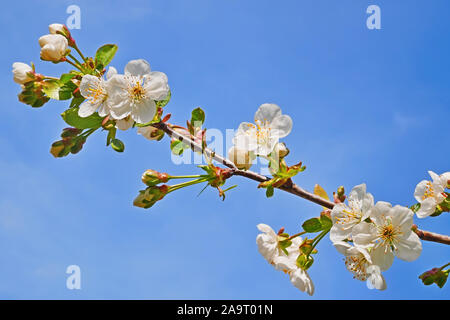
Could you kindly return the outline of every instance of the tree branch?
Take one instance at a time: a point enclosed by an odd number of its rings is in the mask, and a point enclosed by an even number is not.
[[[239,170],[234,163],[218,154],[208,148],[202,148],[202,146],[194,141],[191,137],[187,137],[173,130],[170,124],[160,122],[152,125],[152,126],[167,133],[171,138],[179,140],[189,145],[193,151],[197,151],[203,153],[208,157],[226,166],[232,170],[232,175],[240,176],[259,182],[263,182],[269,180],[270,178],[248,170],[247,171]],[[335,204],[303,189],[289,180],[289,182],[282,185],[279,189],[290,193],[332,210]],[[435,233],[419,229],[414,224],[413,230],[422,240],[436,242],[448,245],[450,245],[450,236]]]

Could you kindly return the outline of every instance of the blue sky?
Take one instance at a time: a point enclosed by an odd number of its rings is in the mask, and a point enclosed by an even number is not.
[[[376,199],[404,205],[412,205],[414,186],[432,170],[439,173],[449,170],[447,139],[450,97],[449,2],[444,0],[424,1],[244,1],[230,0],[162,1],[9,1],[0,13],[1,38],[4,44],[0,53],[2,112],[0,131],[0,297],[8,299],[173,299],[311,299],[294,288],[284,274],[275,271],[258,253],[255,242],[257,224],[263,222],[277,229],[284,226],[289,233],[297,232],[305,219],[319,215],[320,207],[279,191],[270,200],[251,182],[238,177],[229,182],[239,186],[229,193],[225,202],[220,201],[215,190],[209,188],[198,198],[199,186],[175,192],[148,211],[132,207],[132,200],[141,188],[140,175],[148,168],[174,173],[189,174],[200,172],[193,166],[171,163],[167,138],[159,143],[149,142],[134,132],[119,133],[126,146],[126,153],[119,154],[104,146],[105,137],[102,133],[91,137],[80,155],[55,160],[47,151],[65,126],[59,115],[68,105],[63,102],[51,102],[38,110],[17,102],[18,87],[12,80],[11,65],[14,61],[35,62],[38,72],[52,76],[69,70],[67,66],[40,62],[37,39],[48,32],[47,25],[54,22],[66,22],[66,7],[75,3],[81,7],[81,30],[72,31],[84,53],[93,55],[97,47],[106,43],[118,43],[119,49],[112,64],[121,71],[130,59],[145,58],[153,69],[166,72],[172,91],[172,99],[167,109],[175,123],[184,124],[193,108],[200,106],[207,112],[207,128],[231,129],[252,118],[259,105],[266,102],[277,103],[294,121],[293,132],[284,140],[291,150],[288,160],[292,163],[302,160],[308,168],[294,180],[310,191],[317,182],[330,192],[343,184],[347,190],[364,181]],[[342,258],[326,240],[319,245],[319,255],[310,272],[316,286],[315,299],[449,299],[450,287],[423,286],[417,276],[427,269],[447,263],[450,256],[449,248],[439,244],[423,243],[423,255],[412,264],[397,260],[385,274],[389,290],[382,292],[369,290],[345,269]],[[449,234],[449,214],[440,217],[416,221],[421,228]],[[82,290],[67,290],[65,269],[73,263],[81,267]],[[382,15],[382,30],[366,29],[366,8],[371,4],[380,5]]]

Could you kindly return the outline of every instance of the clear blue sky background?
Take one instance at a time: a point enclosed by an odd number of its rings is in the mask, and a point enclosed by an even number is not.
[[[65,125],[59,115],[68,103],[51,102],[36,111],[17,101],[18,86],[12,82],[11,65],[14,61],[36,62],[38,72],[54,76],[69,68],[40,61],[37,39],[47,32],[47,24],[55,22],[65,23],[67,5],[74,4],[81,6],[81,30],[72,31],[80,46],[91,56],[101,44],[115,42],[120,47],[112,64],[121,72],[129,59],[146,58],[155,69],[168,74],[173,98],[167,109],[176,123],[183,124],[194,107],[201,106],[207,111],[207,128],[237,128],[241,121],[251,120],[258,105],[267,102],[278,103],[294,120],[293,132],[284,140],[292,150],[288,158],[291,163],[302,160],[309,168],[294,180],[310,191],[317,182],[330,192],[342,184],[348,189],[364,181],[376,199],[406,205],[413,204],[413,192],[417,182],[428,177],[427,169],[440,173],[449,170],[448,127],[450,96],[450,21],[448,17],[450,4],[447,0],[419,1],[275,1],[200,0],[194,1],[16,1],[5,3],[1,12],[0,89],[2,100],[0,138],[0,297],[11,299],[193,298],[212,299],[310,299],[290,284],[286,275],[276,271],[259,255],[255,242],[257,224],[263,222],[277,229],[283,226],[291,233],[299,231],[302,221],[318,215],[320,207],[279,191],[271,200],[254,183],[237,177],[230,182],[240,185],[229,193],[225,202],[220,201],[215,190],[209,189],[196,198],[201,186],[173,193],[149,211],[132,207],[132,200],[141,188],[140,175],[147,168],[186,174],[200,172],[193,166],[171,164],[167,139],[159,143],[149,142],[133,132],[120,133],[120,138],[126,142],[126,153],[119,154],[104,146],[105,135],[94,135],[80,154],[56,160],[47,152]],[[423,255],[414,264],[397,260],[385,274],[389,289],[384,292],[370,291],[345,269],[342,258],[327,241],[322,241],[316,262],[309,272],[316,285],[315,299],[449,299],[450,287],[423,286],[417,276],[429,268],[442,265],[450,260],[449,248],[439,244],[423,243]],[[380,5],[382,12],[382,30],[371,31],[366,28],[366,7],[371,4]],[[449,234],[449,214],[440,217],[416,221],[421,228]],[[82,273],[82,290],[66,290],[66,267],[72,264],[80,265]]]

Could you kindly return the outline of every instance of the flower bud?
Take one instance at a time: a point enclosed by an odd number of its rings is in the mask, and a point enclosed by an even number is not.
[[[434,283],[436,283],[441,289],[443,286],[446,282],[449,274],[449,270],[443,270],[440,268],[434,268],[432,269],[427,271],[420,275],[419,277],[425,285],[430,285]]]
[[[15,62],[12,66],[13,68],[12,73],[13,71],[13,79],[16,83],[21,84],[23,84],[30,81],[34,79],[29,73],[34,73],[32,67],[27,64],[19,62]]]
[[[151,126],[145,126],[147,127],[142,127],[138,128],[137,132],[146,138],[150,140],[156,140],[158,141],[162,139],[164,135],[164,131],[157,129]]]
[[[134,199],[133,205],[142,208],[147,208],[145,209],[152,207],[155,203],[163,198],[168,192],[169,187],[167,185],[163,185],[161,186],[155,186],[149,187],[145,190],[141,190],[139,195]]]
[[[63,138],[69,138],[74,137],[78,135],[82,132],[82,130],[77,128],[70,127],[68,128],[64,128],[62,133],[61,136]]]
[[[274,148],[273,151],[273,153],[278,154],[279,159],[280,158],[283,158],[287,156],[288,155],[290,151],[289,150],[286,146],[285,143],[277,143]]]
[[[229,149],[228,156],[228,158],[235,164],[238,169],[244,170],[248,170],[252,165],[252,161],[253,161],[252,157],[248,151],[241,149],[240,149],[235,146],[234,146]]]
[[[154,186],[160,183],[164,183],[168,181],[170,176],[166,173],[161,173],[154,170],[149,169],[144,172],[142,176],[142,182],[147,185],[150,186]]]
[[[49,25],[49,30],[50,34],[57,34],[59,32],[64,34],[65,32],[65,26],[62,24],[54,23]]]
[[[39,38],[39,44],[41,48],[41,59],[46,61],[59,62],[65,55],[68,49],[68,43],[67,39],[63,36],[58,34],[49,34]]]

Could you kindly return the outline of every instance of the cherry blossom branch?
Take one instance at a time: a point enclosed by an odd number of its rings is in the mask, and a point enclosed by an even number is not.
[[[264,182],[270,180],[270,178],[248,170],[246,171],[238,169],[233,162],[216,153],[212,150],[208,148],[204,148],[192,139],[173,130],[172,125],[161,121],[161,122],[152,125],[153,127],[163,131],[171,137],[171,138],[179,140],[189,145],[193,151],[201,152],[207,157],[224,165],[231,169],[231,175],[241,176],[258,182]],[[277,188],[284,191],[285,191],[309,201],[317,204],[329,209],[333,209],[335,203],[331,202],[305,190],[299,186],[295,184],[289,179],[288,182]],[[418,229],[416,225],[414,225],[413,230],[422,240],[440,243],[450,245],[450,236],[438,234],[433,232]]]

